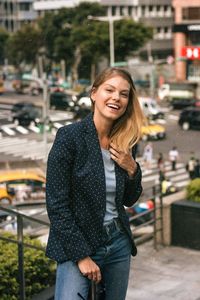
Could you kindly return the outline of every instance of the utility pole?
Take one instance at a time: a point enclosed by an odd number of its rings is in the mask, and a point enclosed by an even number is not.
[[[93,16],[89,15],[88,18],[90,20],[94,20],[106,22],[109,22],[109,33],[110,51],[110,66],[114,66],[115,64],[115,55],[114,38],[114,21],[118,21],[123,19],[127,19],[127,17],[121,16],[112,16],[110,12],[108,16]]]

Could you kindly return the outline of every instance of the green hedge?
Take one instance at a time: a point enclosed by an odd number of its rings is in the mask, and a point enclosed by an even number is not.
[[[44,251],[37,250],[30,248],[24,247],[24,265],[25,283],[25,287],[26,299],[30,299],[33,295],[37,294],[47,287],[52,286],[55,282],[55,263],[49,260],[45,255]],[[17,244],[11,243],[1,240],[0,241],[0,300],[15,300],[19,299],[19,287],[17,279],[19,275],[18,270],[18,255]],[[24,242],[37,246],[41,246],[40,241],[36,240],[32,240],[28,237],[24,237]],[[16,239],[16,237],[10,233],[5,232],[3,236]]]
[[[188,185],[186,189],[186,195],[188,200],[196,202],[200,202],[200,178],[195,178],[197,179],[192,180]]]

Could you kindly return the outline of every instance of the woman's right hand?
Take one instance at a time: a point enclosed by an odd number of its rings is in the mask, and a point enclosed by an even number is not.
[[[91,280],[92,280],[98,283],[99,282],[101,281],[101,272],[99,267],[89,256],[78,261],[78,266],[80,271],[83,275],[84,276]]]

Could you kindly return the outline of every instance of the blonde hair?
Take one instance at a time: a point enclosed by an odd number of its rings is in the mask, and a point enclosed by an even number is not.
[[[125,152],[129,152],[134,145],[138,142],[141,136],[141,128],[144,123],[145,118],[140,105],[139,102],[134,84],[130,74],[126,70],[118,68],[112,67],[114,68],[108,68],[98,75],[95,80],[92,87],[91,92],[95,90],[107,80],[112,77],[118,75],[127,81],[130,85],[129,99],[127,107],[125,112],[120,118],[116,120],[110,133],[110,139],[120,150]]]

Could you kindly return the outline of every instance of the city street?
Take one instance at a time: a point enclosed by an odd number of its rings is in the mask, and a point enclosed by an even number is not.
[[[200,131],[192,130],[185,131],[180,128],[177,123],[179,114],[180,114],[181,110],[171,110],[165,106],[163,111],[166,111],[165,116],[164,124],[160,124],[166,127],[166,131],[167,135],[166,139],[158,141],[153,141],[153,146],[154,158],[156,159],[160,152],[164,154],[164,159],[168,160],[168,153],[171,148],[175,145],[178,149],[180,153],[180,161],[186,163],[190,156],[192,150],[200,159]],[[17,137],[20,140],[26,138],[28,141],[34,139],[38,141],[42,141],[43,135],[37,131],[39,129],[33,126],[29,127],[18,126],[13,124],[9,121],[10,111],[12,104],[21,101],[29,101],[37,105],[42,105],[43,101],[41,97],[42,96],[19,95],[13,92],[14,91],[9,91],[8,93],[0,96],[0,131],[3,137],[10,138],[12,139]],[[51,110],[49,114],[50,118],[53,123],[53,127],[52,136],[49,137],[51,143],[54,138],[56,132],[58,128],[68,123],[74,116],[68,112],[62,111],[55,111]],[[142,155],[145,142],[141,141],[139,149],[141,155]],[[1,150],[1,160],[3,159],[3,155],[7,153]],[[16,140],[14,144],[18,144]]]
[[[23,161],[39,162],[43,170],[45,170],[46,160],[48,153],[56,134],[57,130],[62,126],[73,122],[73,114],[67,111],[49,110],[49,116],[52,122],[52,127],[51,132],[47,132],[47,134],[42,133],[37,126],[32,125],[27,127],[21,126],[14,124],[10,121],[10,111],[12,104],[21,101],[29,101],[33,103],[42,105],[42,96],[18,95],[11,90],[6,94],[2,95],[0,98],[0,130],[1,134],[0,161],[5,163],[10,161],[11,162],[20,161],[22,166]],[[144,164],[142,156],[144,147],[147,142],[141,141],[139,144],[139,153],[137,158],[141,165],[143,173],[144,198],[148,198],[151,193],[151,189],[159,180],[159,176],[156,162],[159,153],[163,153],[165,164],[166,176],[170,179],[177,188],[181,189],[186,186],[189,180],[189,176],[185,169],[185,166],[189,158],[192,150],[194,152],[197,158],[200,158],[200,132],[193,130],[184,131],[177,124],[181,110],[171,110],[166,104],[161,102],[161,106],[165,114],[165,119],[157,121],[166,128],[166,139],[162,140],[152,141],[153,151],[153,159],[150,170],[146,170]],[[168,152],[173,146],[177,146],[180,154],[176,172],[172,171],[168,157]]]

